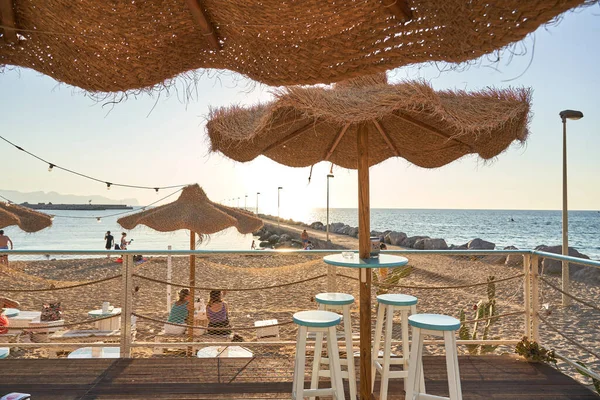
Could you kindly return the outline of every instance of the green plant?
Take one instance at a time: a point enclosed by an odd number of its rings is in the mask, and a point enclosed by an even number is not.
[[[373,285],[377,287],[377,291],[376,294],[379,295],[388,293],[390,289],[397,285],[400,280],[401,279],[409,276],[412,271],[412,266],[406,266],[402,267],[393,268],[389,274],[383,280],[379,281],[381,277],[379,274],[373,274]]]
[[[554,350],[549,350],[541,346],[535,341],[530,341],[527,337],[523,337],[523,338],[516,346],[514,352],[524,357],[527,361],[534,362],[541,362],[552,363],[556,364],[557,361]]]
[[[498,315],[495,296],[496,292],[494,275],[487,278],[487,300],[481,300],[473,307],[474,313],[473,320],[486,319],[483,321],[478,321],[473,323],[472,331],[469,332],[469,328],[464,322],[467,318],[464,310],[460,311],[461,328],[459,330],[459,336],[461,340],[477,340],[481,329],[481,339],[486,341],[489,337],[490,329],[493,323],[497,322],[497,318],[491,318]],[[486,345],[474,345],[467,345],[468,352],[473,355],[489,353],[495,350],[498,346]]]
[[[592,377],[584,371],[577,368],[577,372],[586,377],[591,379],[594,387],[596,391],[600,394],[600,380],[596,379]],[[587,368],[586,364],[580,361],[578,361],[575,363],[583,367]]]

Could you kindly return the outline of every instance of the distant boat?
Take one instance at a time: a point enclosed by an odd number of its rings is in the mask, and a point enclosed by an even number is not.
[[[511,217],[509,220],[509,222],[515,222],[515,220]]]

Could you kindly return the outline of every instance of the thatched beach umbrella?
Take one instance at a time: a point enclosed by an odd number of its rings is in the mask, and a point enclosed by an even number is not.
[[[52,216],[33,210],[29,208],[6,202],[0,202],[0,229],[12,225],[16,225],[25,232],[36,232],[46,228],[52,225]]]
[[[240,233],[245,234],[257,231],[263,224],[262,220],[247,212],[215,203],[209,200],[203,189],[198,184],[184,187],[181,194],[177,200],[171,203],[120,218],[117,222],[125,229],[132,229],[139,225],[144,225],[161,232],[168,232],[185,229],[190,231],[190,251],[195,249],[195,235],[209,235],[223,230],[230,227],[235,227]],[[194,306],[193,302],[195,281],[195,256],[190,254],[190,277],[189,282],[192,301],[188,305],[189,316],[193,319]]]
[[[521,40],[539,27],[572,8],[594,4],[598,0],[444,0],[358,0],[341,2],[332,0],[305,0],[301,1],[261,0],[220,1],[216,0],[147,0],[143,1],[45,0],[42,7],[37,0],[0,0],[0,66],[11,65],[34,69],[55,79],[94,92],[117,92],[150,88],[187,71],[203,68],[231,70],[272,86],[303,84],[329,83],[421,62],[438,61],[457,63],[472,60]]]
[[[486,160],[497,156],[514,141],[522,142],[527,138],[530,104],[530,91],[526,89],[493,90],[488,89],[478,92],[452,91],[434,91],[427,83],[411,82],[389,85],[384,74],[357,79],[331,88],[319,88],[293,87],[276,92],[276,100],[270,103],[248,108],[235,107],[212,110],[206,127],[214,150],[238,161],[249,161],[262,154],[282,164],[295,167],[306,167],[322,161],[329,161],[345,168],[358,169],[359,199],[359,254],[362,259],[368,258],[370,252],[369,167],[392,157],[401,157],[419,166],[429,168],[440,167],[468,154],[475,154]],[[360,273],[361,383],[361,398],[366,398],[370,391],[371,345],[370,318],[371,272],[367,268],[367,274]]]

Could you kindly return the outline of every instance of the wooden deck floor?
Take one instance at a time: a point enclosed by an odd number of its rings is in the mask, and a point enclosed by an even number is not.
[[[292,366],[290,361],[273,358],[258,358],[251,361],[233,360],[170,358],[151,358],[147,359],[96,359],[90,360],[50,359],[12,359],[0,360],[0,395],[15,391],[31,393],[34,400],[49,399],[268,399],[290,399]],[[459,357],[460,372],[464,399],[494,399],[541,399],[547,400],[558,399],[599,399],[595,394],[569,377],[546,365],[540,364],[530,364],[509,356],[478,356],[474,357]],[[428,392],[432,394],[447,395],[445,359],[441,357],[424,357],[424,367]],[[401,380],[394,380],[390,387],[390,400],[404,399]]]

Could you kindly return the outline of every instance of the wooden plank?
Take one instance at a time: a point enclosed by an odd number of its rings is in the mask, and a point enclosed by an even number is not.
[[[472,146],[456,137],[451,137],[447,134],[432,126],[421,121],[415,119],[407,115],[398,112],[393,114],[398,118],[404,121],[412,124],[442,138],[452,141],[454,141],[469,148],[473,153],[474,151]]]
[[[413,19],[413,14],[411,9],[408,4],[408,0],[381,0],[383,6],[387,8],[399,21],[407,22]]]
[[[370,204],[369,171],[368,129],[366,123],[362,123],[358,126],[357,141],[357,150],[358,158],[357,162],[358,176],[358,215],[359,235],[359,258],[365,259],[370,257]],[[371,400],[371,298],[371,270],[367,268],[360,268],[359,273],[360,301],[360,360],[359,377],[360,382],[359,395],[360,400]]]
[[[208,16],[205,11],[201,0],[185,0],[188,7],[195,21],[200,28],[204,36],[210,45],[214,50],[218,51],[222,49],[222,47],[215,30],[214,27],[209,20]]]
[[[280,139],[268,146],[263,150],[263,154],[265,154],[272,149],[279,146],[283,145],[291,140],[304,133],[313,127],[315,128],[323,122],[315,120],[316,121],[310,121],[306,124],[284,137]]]
[[[400,153],[398,149],[393,143],[391,139],[388,134],[383,127],[377,120],[373,120],[373,123],[382,136],[384,140],[388,146],[392,151],[396,157],[401,157]]]
[[[15,29],[16,25],[15,15],[13,5],[13,0],[0,0],[0,24],[4,27],[0,29],[2,29],[3,33],[4,42],[8,44],[14,44],[18,42],[17,34]]]
[[[334,141],[324,158],[323,161],[328,161],[331,156],[335,150],[341,140],[345,134],[350,125],[351,124],[347,124],[342,127],[342,128],[336,137]]]

